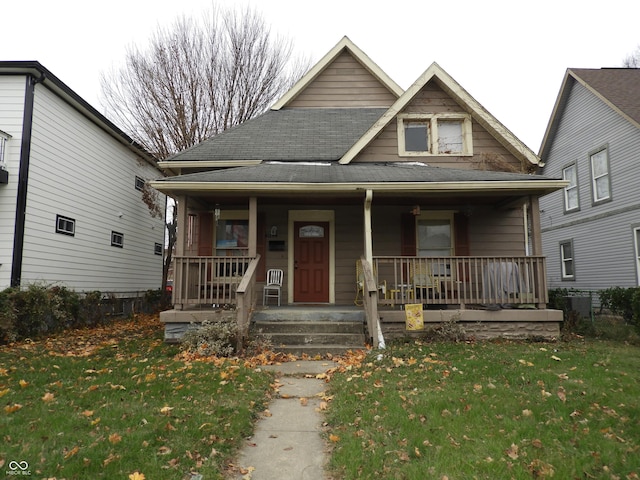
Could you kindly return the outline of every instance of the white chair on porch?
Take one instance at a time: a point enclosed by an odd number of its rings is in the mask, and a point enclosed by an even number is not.
[[[269,269],[267,272],[266,281],[265,285],[263,289],[263,305],[266,305],[268,301],[268,298],[277,298],[278,306],[282,305],[281,304],[281,293],[283,278],[283,270],[279,269]]]

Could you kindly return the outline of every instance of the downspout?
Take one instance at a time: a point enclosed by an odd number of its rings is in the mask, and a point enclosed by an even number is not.
[[[20,287],[21,281],[23,258],[27,200],[30,157],[30,152],[32,133],[35,88],[36,84],[42,82],[45,78],[44,74],[38,78],[28,75],[26,80],[21,147],[17,190],[15,222],[11,277],[11,287]]]
[[[364,222],[365,260],[371,265],[373,265],[372,240],[372,232],[371,209],[373,194],[372,190],[368,189],[366,192],[364,206]],[[379,350],[380,349],[385,349],[386,347],[384,338],[382,332],[379,314],[375,318]]]

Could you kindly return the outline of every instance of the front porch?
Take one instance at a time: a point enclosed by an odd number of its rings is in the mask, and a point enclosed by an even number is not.
[[[323,312],[325,322],[337,321],[329,314],[352,310],[362,311],[366,332],[366,342],[376,346],[386,339],[410,335],[419,335],[424,332],[406,330],[404,304],[422,304],[425,330],[447,322],[455,322],[461,325],[470,337],[480,339],[500,337],[517,338],[539,337],[549,339],[559,337],[562,312],[546,309],[547,297],[544,257],[535,256],[491,257],[434,257],[378,256],[370,263],[363,259],[359,260],[352,279],[355,305],[348,306],[333,304],[305,306],[304,311]],[[245,338],[257,313],[266,311],[281,312],[281,321],[296,316],[296,322],[306,322],[301,305],[285,301],[280,308],[262,305],[262,279],[256,279],[258,257],[176,257],[174,287],[174,309],[161,313],[160,317],[166,328],[165,340],[176,342],[189,325],[224,315],[235,317]]]

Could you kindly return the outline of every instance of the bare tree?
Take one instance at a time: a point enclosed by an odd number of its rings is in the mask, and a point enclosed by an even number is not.
[[[147,48],[142,49],[132,46],[127,49],[124,66],[102,75],[101,80],[103,106],[107,115],[136,141],[159,159],[165,159],[233,126],[241,123],[262,113],[284,93],[309,67],[308,58],[294,57],[292,42],[272,33],[261,15],[250,7],[237,11],[215,8],[198,18],[179,17],[170,28],[158,27]],[[169,233],[168,252],[172,251],[175,242],[176,218],[175,212],[166,222]],[[158,214],[157,199],[149,187],[143,196],[152,216]],[[164,287],[171,258],[170,252],[165,259],[163,282]]]
[[[623,67],[630,68],[640,68],[640,45],[638,45],[633,53],[631,53],[624,58],[623,63]]]

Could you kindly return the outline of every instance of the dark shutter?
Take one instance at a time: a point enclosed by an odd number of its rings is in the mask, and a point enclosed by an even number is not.
[[[209,212],[205,212],[198,215],[198,256],[213,256],[213,214]]]
[[[403,256],[417,256],[416,237],[416,225],[415,216],[411,213],[406,213],[401,215],[401,250],[400,254]]]

